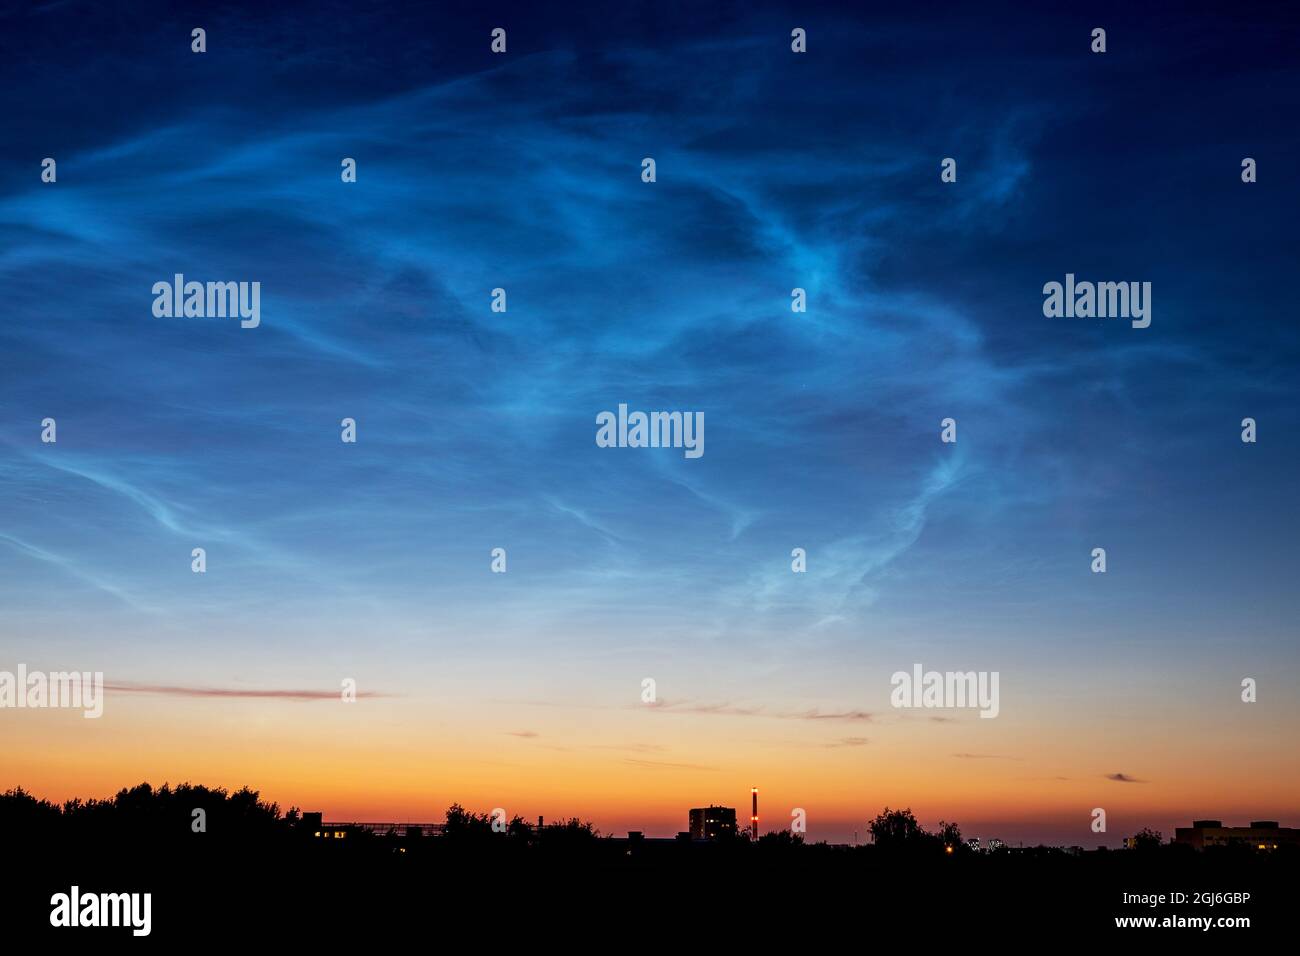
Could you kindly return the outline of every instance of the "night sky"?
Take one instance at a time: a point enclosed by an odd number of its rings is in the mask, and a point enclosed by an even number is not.
[[[3,714],[0,783],[54,798],[103,795],[143,779],[250,787],[337,819],[437,819],[448,804],[590,818],[605,831],[677,832],[690,806],[743,804],[759,785],[767,829],[805,807],[811,838],[845,841],[886,803],[961,822],[966,835],[1093,845],[1200,817],[1294,819],[1300,793],[1297,697],[1297,370],[1297,8],[1290,4],[1020,5],[615,4],[604,11],[548,4],[231,4],[199,14],[174,4],[57,2],[0,12],[0,295],[0,667],[99,670],[116,686],[99,722],[56,711]],[[1001,673],[1001,715],[892,710],[889,676],[913,666]],[[596,414],[618,407],[704,412],[706,453],[596,447]],[[153,316],[151,286],[178,273],[199,281],[260,281],[261,321]],[[1042,285],[1065,278],[1152,283],[1152,321],[1044,317]],[[1090,833],[1091,808],[1109,808],[1111,832]],[[336,701],[344,677],[364,692],[355,706]],[[1242,678],[1259,679],[1259,702],[1240,702]],[[1089,52],[1093,27],[1107,29],[1107,53]],[[191,28],[207,29],[207,53],[191,53]],[[1107,574],[1090,573],[1093,548],[1107,549]],[[792,28],[807,30],[808,53],[790,52]],[[58,443],[40,442],[43,418],[57,419]],[[507,54],[488,49],[496,26],[508,30]],[[57,183],[41,183],[42,158],[57,159]],[[357,183],[340,181],[342,158],[357,159]],[[807,289],[807,313],[790,311],[792,288]],[[340,442],[342,418],[357,420],[357,443]],[[508,573],[490,572],[495,547],[508,550]],[[658,704],[640,702],[644,677],[656,679]],[[1241,442],[1242,418],[1258,421],[1258,442]],[[794,547],[807,549],[807,574],[791,573]],[[957,420],[957,443],[939,441],[944,417]],[[207,573],[190,572],[194,547],[207,549]],[[1242,183],[1242,158],[1258,161],[1258,182]],[[943,158],[957,159],[957,182],[940,182]],[[495,287],[508,290],[508,312],[490,310]]]

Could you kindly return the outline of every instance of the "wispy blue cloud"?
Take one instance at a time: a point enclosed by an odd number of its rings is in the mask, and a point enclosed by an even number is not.
[[[600,667],[625,667],[658,649],[694,648],[724,673],[732,664],[774,700],[792,654],[825,674],[923,608],[959,628],[992,603],[1075,594],[1063,569],[1098,541],[1140,535],[1161,567],[1203,540],[1184,516],[1207,513],[1206,484],[1254,489],[1237,517],[1248,525],[1275,512],[1296,461],[1293,447],[1261,445],[1258,468],[1226,453],[1238,420],[1253,413],[1271,439],[1297,424],[1291,394],[1298,335],[1284,320],[1291,263],[1281,254],[1295,202],[1272,191],[1246,246],[1206,238],[1188,222],[1238,229],[1246,199],[1204,188],[1225,160],[1188,139],[1187,115],[1151,117],[1080,76],[1029,21],[994,49],[931,48],[934,68],[918,72],[911,50],[934,37],[894,14],[821,16],[812,35],[833,49],[797,62],[762,9],[726,25],[656,38],[625,22],[586,44],[583,24],[535,25],[535,42],[499,63],[443,50],[402,17],[355,12],[359,38],[412,34],[384,63],[343,38],[325,38],[288,64],[257,24],[282,23],[270,9],[254,22],[213,20],[214,50],[203,63],[127,58],[109,111],[76,62],[65,64],[77,97],[12,117],[16,159],[0,159],[0,271],[8,317],[0,331],[0,513],[13,595],[31,611],[58,610],[22,584],[53,567],[134,610],[194,611],[250,646],[321,614],[339,625],[320,651],[344,655],[394,638],[430,657],[475,640],[542,663],[559,650]],[[1157,318],[1148,336],[1042,318],[1041,283],[1085,270],[1156,281]],[[596,448],[595,414],[618,405],[705,412],[707,454]],[[174,275],[262,282],[263,324],[152,317],[150,286]],[[1179,154],[1166,200],[1125,166],[1078,165],[1100,115],[1154,155]],[[1286,135],[1260,101],[1230,139],[1282,154]],[[1168,607],[1203,590],[1171,573],[1145,578]],[[1111,63],[1141,96],[1165,61],[1135,68],[1120,54]],[[1283,544],[1253,540],[1242,577],[1285,557]],[[1273,585],[1255,598],[1282,618],[1295,601]],[[207,547],[211,569],[200,585],[188,572],[191,547]],[[32,159],[58,154],[59,183],[42,186]],[[1147,597],[1131,590],[1107,607],[1118,623]],[[489,575],[489,549],[509,549],[509,575]],[[959,184],[939,183],[939,159],[959,157]],[[57,417],[59,444],[39,444],[37,422]],[[958,419],[958,445],[939,443],[939,421]],[[359,182],[339,182],[341,157],[357,158]],[[359,443],[339,442],[341,418],[357,419]],[[808,573],[790,572],[791,548],[808,549]],[[140,14],[141,42],[159,43],[159,26]],[[642,157],[658,160],[658,183],[640,182]],[[508,313],[488,309],[494,287],[508,290]],[[808,290],[808,312],[790,312],[792,288]],[[1008,640],[1040,640],[1018,619]]]

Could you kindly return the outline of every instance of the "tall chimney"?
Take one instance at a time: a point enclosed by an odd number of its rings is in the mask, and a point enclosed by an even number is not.
[[[758,806],[758,789],[755,787],[751,789],[752,803],[751,828],[751,839],[757,842],[759,834],[758,831],[759,827]]]

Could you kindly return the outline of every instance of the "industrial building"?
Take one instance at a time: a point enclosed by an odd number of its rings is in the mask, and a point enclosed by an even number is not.
[[[1300,845],[1300,829],[1280,827],[1277,821],[1252,821],[1247,827],[1224,827],[1221,820],[1194,820],[1192,826],[1176,828],[1174,842],[1192,846],[1197,849],[1203,849],[1208,847],[1243,846],[1266,851],[1275,850],[1284,845]]]

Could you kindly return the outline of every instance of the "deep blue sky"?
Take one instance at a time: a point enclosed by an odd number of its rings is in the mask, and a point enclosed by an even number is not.
[[[232,5],[200,15],[172,5],[61,2],[0,14],[0,290],[0,640],[10,657],[51,666],[111,664],[124,681],[333,687],[340,672],[412,697],[452,672],[470,699],[604,701],[653,672],[681,699],[797,710],[883,707],[891,671],[912,664],[997,670],[1048,700],[1081,679],[1126,695],[1137,672],[1158,672],[1172,694],[1193,672],[1231,687],[1245,673],[1296,674],[1296,305],[1296,12],[1286,5],[952,6],[615,3],[601,12],[540,4]],[[594,415],[617,406],[704,411],[707,454],[597,449]],[[1070,272],[1087,279],[1151,281],[1153,323],[1043,318],[1041,286]],[[263,323],[152,317],[150,285],[178,271],[195,280],[260,280]],[[1087,563],[1095,546],[1110,554],[1103,594]],[[505,580],[486,571],[495,546],[511,555]],[[509,30],[509,54],[488,53],[491,27]],[[207,547],[209,574],[190,574],[189,550]],[[340,444],[338,421],[357,418],[360,443]],[[1088,53],[1091,27],[1107,28],[1109,53]],[[790,574],[789,551],[808,548],[809,574]],[[809,54],[789,53],[791,27],[808,30]],[[43,417],[58,419],[58,446],[38,442]],[[959,420],[957,446],[938,442],[943,417]],[[1243,416],[1259,420],[1258,445],[1238,440]],[[208,29],[208,53],[189,52],[190,27]],[[340,183],[341,157],[358,159],[359,183]],[[809,290],[807,314],[789,312],[792,287]],[[44,156],[58,159],[58,184],[39,183]],[[508,289],[509,313],[488,310],[493,287]],[[641,157],[657,158],[658,183],[640,182]],[[958,159],[958,183],[940,183],[939,162]],[[1244,156],[1259,161],[1258,183],[1239,181]]]

